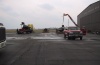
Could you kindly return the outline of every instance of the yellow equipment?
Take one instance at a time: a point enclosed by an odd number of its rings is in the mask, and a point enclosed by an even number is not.
[[[33,24],[28,24],[28,28],[29,26],[32,30],[36,29],[33,27]]]
[[[35,29],[33,25],[34,24],[28,24],[28,28],[29,26],[33,31],[33,33]]]

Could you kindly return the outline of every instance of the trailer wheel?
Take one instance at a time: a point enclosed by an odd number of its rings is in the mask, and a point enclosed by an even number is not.
[[[20,34],[18,29],[16,30],[17,34]]]

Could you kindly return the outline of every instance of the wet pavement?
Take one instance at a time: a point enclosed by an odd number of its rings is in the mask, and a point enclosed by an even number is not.
[[[2,49],[0,49],[0,65],[100,65],[100,36],[91,34],[89,34],[83,37],[83,40],[78,39],[74,40],[70,40],[64,39],[62,34],[58,34],[58,35],[54,33],[44,33],[36,34],[38,33],[30,34],[24,34],[20,35],[14,34],[16,33],[10,34],[8,32],[7,36],[7,40],[6,47]]]

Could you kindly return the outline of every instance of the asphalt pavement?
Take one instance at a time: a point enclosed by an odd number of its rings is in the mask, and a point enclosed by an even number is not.
[[[87,35],[83,37],[83,40],[78,39],[74,40],[70,40],[64,39],[62,34],[50,33],[41,33],[25,34],[19,35],[15,33],[7,33],[7,40],[6,47],[5,47],[2,49],[0,49],[0,65],[100,65],[100,35],[91,34],[87,34]]]

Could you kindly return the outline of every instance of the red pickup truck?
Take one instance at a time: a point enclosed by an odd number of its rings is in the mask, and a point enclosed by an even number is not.
[[[64,38],[68,38],[68,40],[72,40],[70,39],[75,40],[76,38],[80,38],[81,41],[83,37],[83,34],[81,30],[77,27],[68,27],[68,29],[65,29],[64,32]]]

